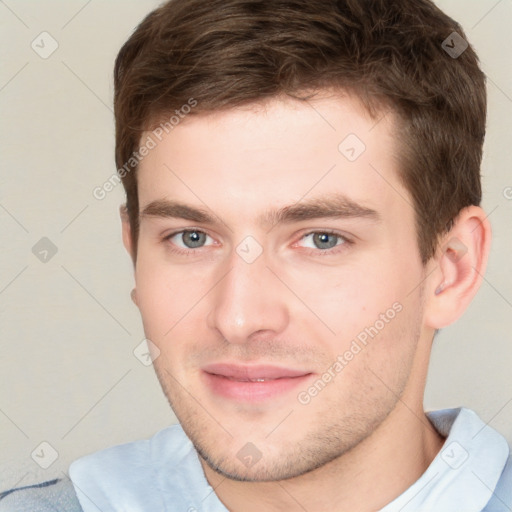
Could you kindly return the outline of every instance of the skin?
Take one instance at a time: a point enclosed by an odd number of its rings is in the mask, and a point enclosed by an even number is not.
[[[306,103],[280,98],[242,108],[187,117],[142,160],[138,172],[140,228],[135,266],[136,296],[146,334],[160,353],[153,363],[163,389],[179,421],[198,450],[205,475],[220,499],[230,511],[370,511],[384,507],[419,478],[442,447],[443,440],[425,417],[422,401],[434,330],[453,323],[466,308],[479,287],[489,251],[490,228],[483,211],[476,206],[462,210],[452,230],[441,241],[435,257],[424,267],[420,261],[411,198],[399,180],[394,116],[389,114],[377,124],[350,95],[320,95]],[[269,364],[311,372],[302,386],[258,403],[219,397],[204,381],[203,366],[219,362],[242,364]],[[377,214],[373,216],[329,217],[263,225],[258,221],[262,212],[331,196],[334,191]],[[298,401],[298,393],[309,389],[366,328],[373,325],[395,304],[401,309],[307,405]],[[153,202],[171,200],[206,210],[216,218],[214,224],[164,216],[154,208],[147,215],[143,213]],[[367,149],[352,163],[337,148],[348,134],[357,134]],[[250,264],[235,249],[248,236],[253,237],[264,252]],[[122,211],[124,244],[133,258],[133,242],[126,213]],[[195,229],[205,233],[198,246],[177,232]],[[237,455],[243,447],[260,460],[250,467]],[[320,240],[312,234],[335,230],[336,235]],[[190,255],[176,253],[189,248]]]

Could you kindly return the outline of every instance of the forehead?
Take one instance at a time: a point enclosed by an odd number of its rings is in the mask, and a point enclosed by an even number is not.
[[[270,204],[279,207],[327,194],[341,193],[350,201],[376,211],[401,196],[408,196],[398,177],[394,116],[390,113],[373,119],[355,97],[339,95],[315,98],[306,102],[279,98],[241,108],[188,116],[157,140],[154,132],[146,132],[140,141],[152,138],[156,144],[139,165],[138,176],[139,203],[141,211],[152,202],[164,199],[184,201],[201,209],[208,208],[238,215],[259,216]]]

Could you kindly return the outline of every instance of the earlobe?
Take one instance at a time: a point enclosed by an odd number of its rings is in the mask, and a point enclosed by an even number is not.
[[[480,207],[472,206],[462,210],[454,223],[452,228],[441,243],[435,258],[437,266],[430,276],[427,296],[425,315],[426,324],[433,329],[440,329],[453,323],[463,314],[480,287],[487,263],[490,248],[491,228],[484,211]]]

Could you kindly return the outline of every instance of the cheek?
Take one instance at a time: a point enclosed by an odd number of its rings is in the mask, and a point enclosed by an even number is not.
[[[381,262],[362,261],[347,266],[316,268],[309,271],[303,271],[299,274],[288,276],[290,287],[308,308],[321,320],[327,325],[333,334],[339,335],[344,338],[356,335],[360,330],[373,324],[380,319],[380,315],[391,309],[390,316],[394,314],[393,304],[400,302],[404,299],[406,286],[404,286],[402,280],[395,278],[396,269],[392,266],[387,267]]]
[[[196,309],[200,307],[201,299],[205,294],[207,290],[205,282],[192,274],[182,267],[174,266],[139,256],[135,273],[138,306],[142,317],[146,333],[149,338],[154,337],[156,344],[165,337],[169,337],[191,318]]]
[[[368,319],[360,325],[356,331],[342,341],[343,348],[337,352],[343,368],[339,374],[341,378],[336,380],[337,392],[356,396],[358,401],[363,400],[364,396],[372,397],[384,400],[390,399],[402,392],[410,373],[419,336],[419,311],[420,305],[416,299],[407,299],[400,303],[396,302],[388,309],[382,308],[382,312],[375,318]]]

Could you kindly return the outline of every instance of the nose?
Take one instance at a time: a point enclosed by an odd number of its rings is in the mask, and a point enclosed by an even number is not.
[[[210,296],[213,306],[208,315],[208,326],[218,331],[230,344],[244,344],[248,342],[258,334],[278,335],[285,330],[289,322],[289,310],[286,303],[288,295],[283,285],[276,276],[267,266],[267,259],[265,253],[261,254],[254,262],[249,263],[233,250],[233,254],[228,263],[229,271],[212,291]]]

